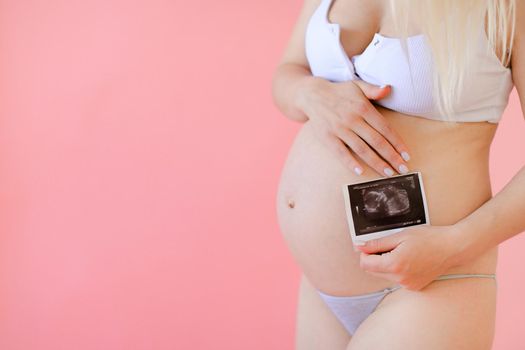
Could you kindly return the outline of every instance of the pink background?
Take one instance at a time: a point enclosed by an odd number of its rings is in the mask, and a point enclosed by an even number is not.
[[[265,1],[95,0],[0,0],[0,349],[292,349],[299,270],[288,253],[277,226],[274,203],[279,173],[299,124],[287,120],[271,103],[271,76],[289,36],[302,2]],[[525,275],[523,271],[524,235],[502,243],[500,256],[497,331],[494,349],[520,349],[525,315]],[[525,125],[515,90],[493,145],[491,164],[494,188],[497,192],[525,163]]]

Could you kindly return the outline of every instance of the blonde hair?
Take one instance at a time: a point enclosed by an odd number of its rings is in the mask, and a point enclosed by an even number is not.
[[[434,96],[437,96],[437,108],[447,121],[455,122],[453,117],[455,113],[453,106],[463,86],[465,72],[471,62],[471,57],[475,52],[481,29],[485,27],[485,20],[487,20],[487,37],[489,44],[486,51],[490,54],[498,54],[489,52],[498,45],[502,49],[498,60],[505,66],[509,64],[514,38],[516,0],[390,0],[390,6],[396,31],[401,38],[403,48],[408,58],[408,52],[406,41],[409,21],[417,22],[418,26],[425,35],[433,56],[434,66]],[[510,46],[507,40],[510,31]]]

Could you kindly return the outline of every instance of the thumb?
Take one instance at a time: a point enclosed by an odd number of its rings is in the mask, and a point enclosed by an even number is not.
[[[356,84],[362,91],[368,99],[378,100],[383,98],[390,94],[391,90],[391,85],[384,85],[380,86],[369,83],[361,79],[356,79],[351,81]]]
[[[387,252],[393,250],[397,246],[403,241],[403,235],[397,234],[387,236],[383,237],[366,241],[364,245],[360,245],[356,246],[364,253],[371,254],[381,252]]]

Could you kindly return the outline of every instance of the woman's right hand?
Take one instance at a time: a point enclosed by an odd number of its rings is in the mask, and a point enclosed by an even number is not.
[[[406,163],[409,159],[408,148],[397,133],[390,126],[387,121],[376,109],[368,99],[381,99],[390,93],[391,86],[383,88],[370,84],[362,80],[356,80],[334,83],[327,80],[315,77],[310,77],[301,92],[301,108],[308,117],[310,122],[315,124],[315,129],[321,141],[330,148],[341,161],[360,176],[364,170],[360,163],[348,150],[347,146],[372,168],[383,176],[393,176],[395,171],[403,174],[409,171]]]

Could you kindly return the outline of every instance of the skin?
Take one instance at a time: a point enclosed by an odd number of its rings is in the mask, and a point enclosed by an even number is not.
[[[494,334],[496,299],[496,283],[493,279],[473,278],[433,281],[440,274],[465,273],[495,274],[499,244],[525,230],[525,200],[525,166],[496,196],[492,196],[488,168],[488,156],[497,125],[488,123],[459,123],[448,129],[444,122],[409,116],[377,106],[373,107],[380,115],[392,133],[386,140],[400,136],[395,151],[407,150],[411,158],[406,164],[410,170],[422,171],[432,226],[409,228],[398,234],[369,242],[364,246],[352,249],[340,189],[342,184],[385,176],[373,161],[369,165],[353,148],[344,150],[363,166],[364,174],[358,175],[353,171],[354,165],[335,144],[342,141],[332,129],[346,127],[351,131],[358,118],[348,119],[346,124],[334,124],[320,115],[342,115],[354,106],[366,106],[367,99],[388,93],[374,86],[353,82],[333,84],[311,75],[304,52],[304,31],[308,19],[319,4],[320,0],[306,0],[280,64],[275,71],[273,90],[275,103],[289,119],[304,123],[292,145],[281,175],[276,201],[278,218],[283,236],[293,256],[303,271],[298,300],[296,349],[303,349],[490,349]],[[367,46],[374,32],[394,36],[385,1],[335,0],[330,12],[330,21],[340,23],[343,30],[341,41],[348,55],[358,54]],[[316,288],[327,294],[342,296],[360,295],[392,286],[399,283],[406,287],[389,294],[350,338],[316,293]],[[525,111],[525,62],[524,58],[525,10],[518,0],[516,33],[511,62],[512,78]],[[364,107],[358,114],[374,113]],[[392,166],[399,158],[387,162]],[[379,256],[374,252],[389,252]]]

